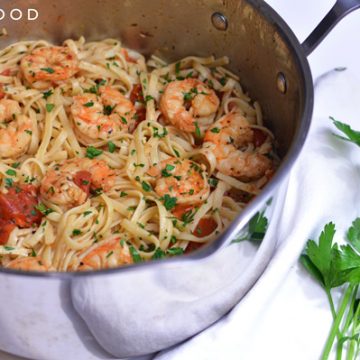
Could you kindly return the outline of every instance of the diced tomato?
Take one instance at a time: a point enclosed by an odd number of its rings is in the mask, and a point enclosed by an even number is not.
[[[11,232],[15,227],[15,224],[4,221],[0,219],[0,245],[5,245],[8,240],[9,236]]]
[[[10,76],[11,74],[11,69],[6,69],[2,71],[1,74],[1,75],[6,76]]]
[[[130,94],[130,99],[132,103],[138,102],[143,103],[144,101],[143,93],[141,84],[135,84]]]
[[[190,242],[187,247],[185,251],[185,255],[186,254],[190,253],[200,248],[204,245],[204,243],[192,242]]]
[[[34,224],[40,224],[43,215],[36,209],[38,202],[37,189],[32,185],[15,185],[10,188],[6,194],[0,192],[0,243],[6,243],[8,237],[10,233],[15,226],[22,228],[30,227]]]
[[[91,184],[91,173],[85,170],[81,170],[76,173],[74,177],[74,183],[80,188],[89,196]]]
[[[259,147],[260,146],[264,143],[267,138],[267,134],[263,131],[259,129],[253,129],[253,139],[255,147]]]
[[[203,237],[210,235],[217,227],[217,225],[216,221],[212,218],[202,218],[197,225],[197,226],[194,231],[194,235],[200,238]]]
[[[172,211],[172,213],[176,218],[181,219],[184,214],[194,209],[194,206],[190,205],[186,205],[180,204],[178,205],[176,205]]]

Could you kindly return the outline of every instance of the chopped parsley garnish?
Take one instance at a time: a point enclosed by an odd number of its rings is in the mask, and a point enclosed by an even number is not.
[[[184,101],[188,101],[192,100],[192,94],[190,93],[184,93],[183,96]]]
[[[26,133],[30,135],[32,135],[32,131],[30,130],[25,130]]]
[[[77,229],[73,229],[72,234],[73,236],[77,236],[82,234],[81,230]]]
[[[37,255],[34,249],[31,250],[31,255],[30,256],[32,257],[36,257]]]
[[[208,181],[209,185],[213,187],[216,187],[218,183],[219,180],[214,178],[209,178]]]
[[[111,114],[113,110],[115,108],[109,105],[105,105],[103,108],[103,111],[104,115],[111,115]]]
[[[46,111],[49,112],[50,112],[54,109],[55,105],[50,103],[46,104]]]
[[[10,169],[9,168],[6,172],[7,175],[12,176],[16,176],[16,174],[17,174],[15,170]]]
[[[83,105],[86,107],[91,107],[95,104],[94,103],[93,101],[90,101],[86,103]]]
[[[126,192],[121,191],[120,196],[120,197],[124,197],[128,195]]]
[[[147,102],[155,99],[150,95],[147,95],[145,98],[145,102]]]
[[[196,211],[188,210],[190,211],[188,211],[183,214],[182,213],[181,220],[183,221],[184,225],[186,225],[192,222],[193,222]]]
[[[16,162],[12,164],[11,167],[16,169],[17,168],[20,166],[20,162]]]
[[[121,120],[123,124],[127,124],[128,123],[125,117],[124,116],[120,116]]]
[[[87,216],[91,214],[93,212],[91,211],[85,211],[83,214],[83,216]]]
[[[115,252],[111,251],[106,255],[106,258],[109,258],[112,254],[113,256],[113,253]]]
[[[10,246],[4,246],[4,248],[6,251],[10,251],[15,250],[15,248]]]
[[[43,71],[44,71],[50,74],[56,73],[54,72],[56,71],[52,68],[48,67],[44,68],[39,69]]]
[[[114,153],[114,152],[116,149],[116,145],[111,141],[109,141],[108,144],[108,149],[110,153]]]
[[[153,127],[153,136],[156,137],[161,138],[165,137],[168,133],[167,129],[165,128],[163,129],[163,133],[161,134],[159,133],[159,129],[155,127]]]
[[[181,255],[185,252],[184,251],[182,248],[178,247],[173,247],[175,248],[171,248],[167,249],[167,254],[173,256]]]
[[[83,180],[80,182],[84,185],[88,185],[90,182],[87,180]]]
[[[201,138],[201,132],[197,122],[194,123],[195,127],[195,135],[199,138]]]
[[[54,212],[54,210],[50,208],[47,208],[43,203],[39,203],[39,204],[35,206],[35,210],[36,209],[44,215],[46,216],[53,212]]]
[[[165,168],[161,170],[161,173],[162,177],[168,177],[172,176],[172,174],[168,172],[171,171],[175,169],[175,166],[168,164],[167,164]]]
[[[178,75],[180,72],[181,67],[181,63],[179,62],[178,61],[175,65],[175,73]]]
[[[224,86],[225,86],[226,82],[226,77],[223,77],[219,79],[220,84]]]
[[[151,185],[144,181],[142,181],[141,186],[142,184],[142,189],[147,192],[151,191],[152,189]]]
[[[152,258],[153,260],[160,259],[164,258],[166,255],[164,251],[161,248],[157,247],[153,255],[152,254]]]
[[[138,263],[143,261],[143,260],[138,252],[135,248],[135,247],[131,245],[129,248],[130,253],[134,262],[134,263]]]
[[[216,127],[212,128],[210,131],[213,133],[220,133],[220,129]]]
[[[91,193],[92,197],[96,197],[101,195],[103,193],[103,189],[100,187],[101,188],[91,189],[90,192]]]
[[[51,90],[47,90],[49,91],[45,91],[43,94],[43,97],[45,100],[53,94],[53,91]]]
[[[193,195],[194,193],[194,189],[190,189],[189,191],[189,195]]]
[[[171,197],[170,195],[166,194],[165,193],[164,197],[160,198],[160,200],[162,200],[166,209],[168,211],[172,209],[176,206],[177,200],[177,198],[175,197]]]
[[[9,178],[5,178],[4,181],[5,181],[5,185],[7,188],[11,188],[13,185],[13,179]]]
[[[103,152],[103,151],[92,146],[88,147],[87,146],[86,153],[86,157],[90,158],[88,159],[93,159],[98,156],[102,154]]]

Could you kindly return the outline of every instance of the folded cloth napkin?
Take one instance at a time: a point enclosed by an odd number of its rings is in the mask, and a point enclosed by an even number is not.
[[[317,238],[326,222],[335,221],[337,229],[337,236],[341,238],[353,219],[360,215],[360,148],[337,138],[332,134],[338,132],[328,117],[332,116],[360,130],[360,83],[359,72],[342,71],[331,71],[319,77],[315,83],[315,108],[313,121],[308,140],[298,162],[291,173],[281,222],[278,227],[279,244],[275,254],[265,272],[248,294],[244,298],[225,318],[197,336],[178,347],[159,354],[155,359],[246,359],[306,360],[319,358],[329,330],[332,319],[325,295],[318,285],[307,275],[297,261],[308,238]]]
[[[178,343],[192,336],[210,325],[227,313],[241,299],[262,273],[270,259],[276,244],[276,237],[267,235],[259,248],[253,244],[245,241],[228,245],[207,258],[191,261],[171,263],[164,262],[155,267],[148,266],[131,271],[98,277],[76,279],[72,281],[72,297],[75,308],[85,321],[94,336],[102,347],[115,356],[120,357],[148,354],[158,351]],[[285,187],[281,187],[282,191],[279,191],[268,210],[275,219],[269,226],[268,233],[275,232],[282,207]]]

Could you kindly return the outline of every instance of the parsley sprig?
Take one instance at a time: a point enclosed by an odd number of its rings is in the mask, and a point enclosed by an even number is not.
[[[337,337],[336,351],[337,359],[341,359],[342,351],[347,348],[347,359],[356,359],[360,348],[360,340],[359,336],[360,322],[360,300],[357,295],[360,282],[360,217],[353,221],[352,225],[347,232],[347,244],[343,245],[334,242],[335,226],[332,222],[326,224],[317,242],[313,240],[308,241],[305,249],[305,253],[301,255],[300,260],[304,267],[323,288],[327,296],[333,317],[333,322],[321,359],[323,360],[328,359]],[[333,297],[332,290],[341,286],[344,286],[343,296],[340,302],[337,310],[335,307]]]

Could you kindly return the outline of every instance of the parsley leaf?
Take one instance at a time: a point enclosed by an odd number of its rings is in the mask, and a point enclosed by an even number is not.
[[[90,158],[88,159],[93,159],[98,156],[102,154],[103,152],[103,151],[92,146],[86,148],[86,157]]]
[[[51,213],[55,211],[54,210],[50,208],[47,208],[43,203],[39,203],[39,204],[35,206],[35,210],[36,209],[44,215],[46,216]]]
[[[177,200],[177,198],[175,197],[171,197],[170,195],[166,194],[165,193],[164,197],[160,198],[160,200],[162,200],[166,209],[168,211],[172,209],[176,206]]]
[[[352,142],[357,145],[360,146],[360,132],[352,129],[349,125],[336,120],[332,117],[330,117],[336,127],[348,137],[346,137],[335,135],[335,136],[339,138],[347,141]]]
[[[50,112],[54,109],[55,105],[53,104],[47,103],[46,106],[46,111],[49,112]]]
[[[114,153],[114,152],[116,149],[116,145],[111,141],[109,141],[108,144],[108,149],[110,153]]]
[[[56,71],[52,68],[48,67],[44,68],[39,69],[43,71],[44,71],[50,74],[56,73],[54,72]]]
[[[347,238],[348,240],[357,251],[360,252],[360,218],[356,218],[352,223],[352,226],[348,229],[347,236]]]
[[[143,261],[142,257],[140,255],[137,250],[136,250],[134,246],[130,245],[132,246],[129,246],[129,250],[131,255],[134,262],[134,263],[138,263]]]

